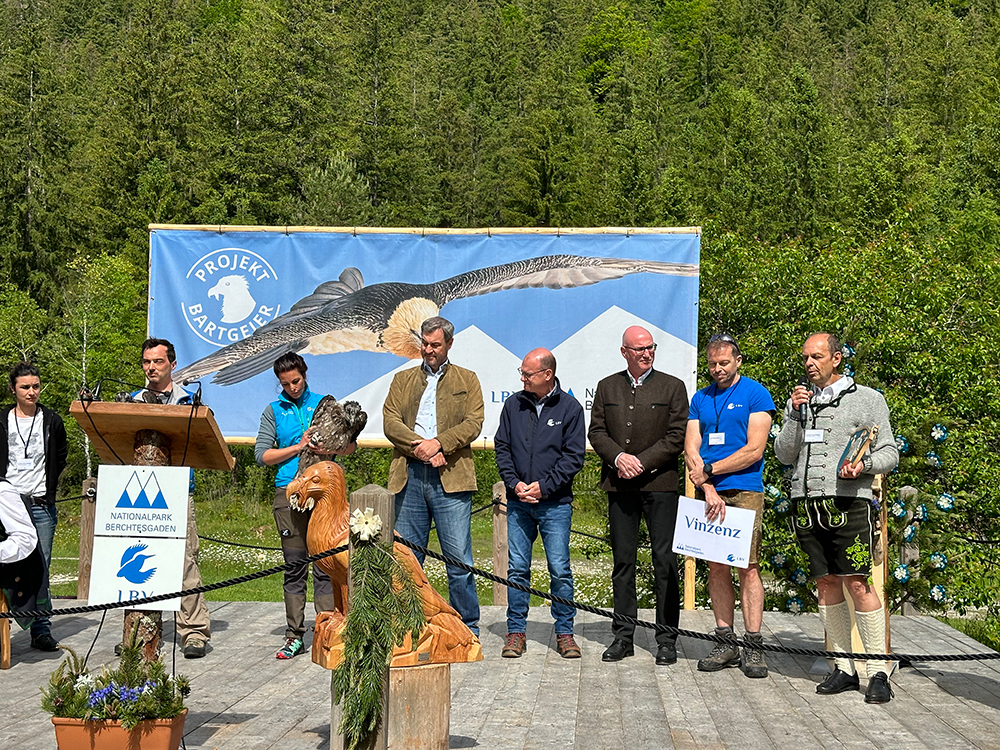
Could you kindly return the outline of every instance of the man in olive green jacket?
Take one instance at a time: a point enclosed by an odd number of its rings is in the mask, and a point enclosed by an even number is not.
[[[398,373],[393,379],[383,409],[383,428],[394,449],[389,475],[388,489],[395,494],[396,532],[407,540],[426,547],[432,519],[444,555],[472,564],[471,525],[471,500],[477,484],[470,445],[481,433],[484,417],[484,406],[480,383],[475,373],[448,362],[448,353],[453,343],[453,325],[442,317],[433,317],[424,321],[421,327],[422,366]],[[450,603],[473,633],[478,636],[479,605],[474,575],[449,565],[447,571]],[[422,565],[424,555],[414,551]]]

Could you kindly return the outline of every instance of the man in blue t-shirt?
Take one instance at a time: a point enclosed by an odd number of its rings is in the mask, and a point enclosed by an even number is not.
[[[743,359],[737,342],[729,334],[718,334],[711,338],[706,348],[707,364],[713,383],[695,394],[691,401],[685,441],[685,461],[691,480],[699,490],[697,495],[706,501],[706,517],[709,522],[724,521],[726,504],[755,511],[756,517],[748,567],[737,569],[740,584],[742,610],[747,643],[760,644],[764,594],[758,563],[764,502],[763,483],[763,456],[775,408],[772,397],[763,385],[738,373]],[[767,669],[762,650],[751,646],[743,649],[742,664],[740,650],[735,644],[734,625],[735,594],[730,566],[709,561],[709,591],[716,622],[716,634],[722,638],[707,657],[698,661],[698,670],[711,672],[740,665],[747,677],[766,678]]]

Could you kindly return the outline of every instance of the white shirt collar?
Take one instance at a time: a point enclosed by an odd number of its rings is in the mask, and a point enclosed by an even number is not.
[[[653,371],[653,367],[651,367],[646,371],[637,379],[633,377],[630,370],[626,370],[628,376],[633,388],[642,386],[644,382],[650,375]]]
[[[813,386],[814,395],[813,400],[816,403],[830,403],[854,383],[853,379],[848,376],[842,376],[831,384],[821,389]]]

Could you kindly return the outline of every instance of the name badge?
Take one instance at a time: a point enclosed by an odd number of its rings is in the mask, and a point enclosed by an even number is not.
[[[725,445],[725,432],[714,432],[709,434],[709,445],[714,446]]]
[[[16,468],[18,472],[30,471],[33,468],[34,462],[32,458],[18,458],[16,461]]]
[[[824,443],[824,430],[820,429],[810,429],[805,431],[805,436],[804,438],[806,443]]]

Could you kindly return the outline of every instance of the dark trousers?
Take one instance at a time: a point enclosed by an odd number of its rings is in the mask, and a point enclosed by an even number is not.
[[[677,512],[678,496],[676,492],[616,492],[609,492],[609,518],[613,563],[612,579],[614,604],[614,612],[635,618],[637,613],[636,574],[637,544],[640,516],[644,516],[650,536],[656,595],[656,623],[676,628],[679,623],[679,584],[676,554],[672,550],[673,535]],[[613,626],[613,638],[633,642],[635,626],[615,619]],[[656,641],[658,645],[675,642],[676,635],[657,632]]]
[[[305,542],[311,511],[302,512],[291,509],[286,498],[286,487],[279,487],[275,492],[273,511],[280,539],[285,564],[306,559],[310,555]],[[308,564],[284,572],[283,591],[286,614],[286,638],[303,638],[306,629],[304,615],[307,597]],[[313,563],[314,606],[317,613],[336,609],[332,583],[328,575]]]

